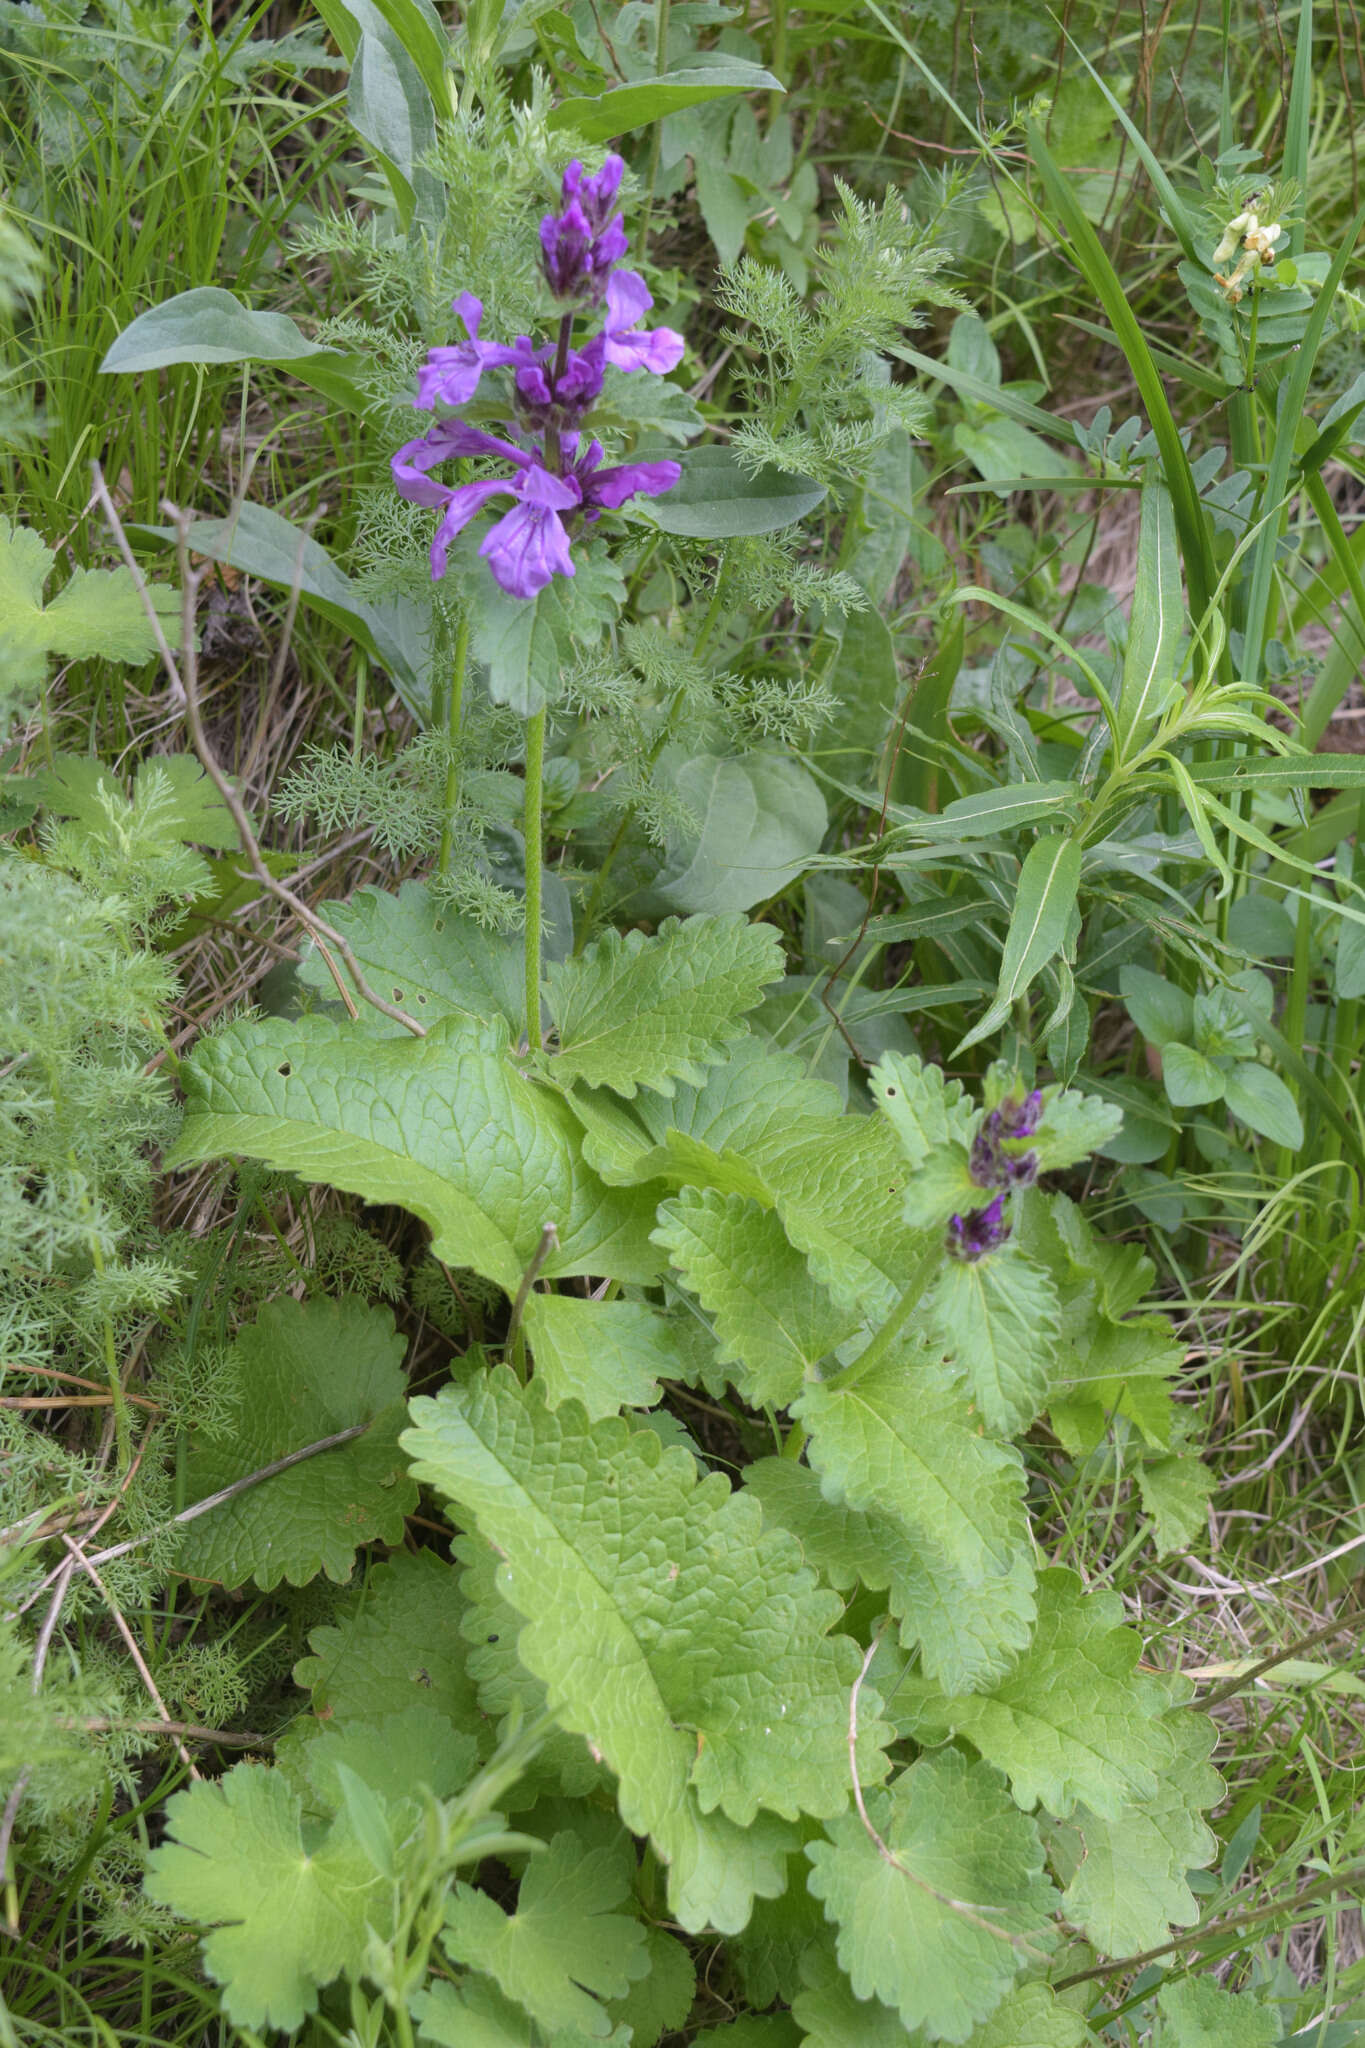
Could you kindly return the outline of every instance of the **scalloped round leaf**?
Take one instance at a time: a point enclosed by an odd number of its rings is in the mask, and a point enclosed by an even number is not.
[[[467,1648],[462,1628],[465,1604],[456,1570],[430,1550],[399,1552],[375,1570],[337,1622],[310,1632],[311,1654],[294,1665],[294,1683],[311,1693],[313,1713],[338,1725],[354,1720],[373,1722],[417,1704],[430,1704],[460,1729],[482,1733],[488,1724],[478,1708],[475,1688],[465,1669]]]
[[[402,1368],[406,1347],[389,1311],[346,1298],[270,1303],[235,1342],[238,1400],[222,1435],[191,1439],[184,1479],[191,1500],[203,1500],[287,1454],[359,1424],[364,1432],[216,1505],[185,1527],[174,1568],[186,1578],[237,1587],[250,1579],[267,1592],[282,1581],[303,1586],[322,1571],[338,1582],[349,1578],[358,1546],[371,1541],[397,1544],[419,1496],[398,1448],[406,1386]]]
[[[898,2011],[907,2028],[923,2027],[931,2037],[961,2043],[997,2008],[1022,1970],[1045,1961],[1057,1938],[1051,1916],[1056,1904],[1035,1822],[1016,1808],[1001,1774],[949,1748],[921,1757],[888,1788],[867,1795],[868,1816],[895,1861],[888,1861],[858,1815],[848,1815],[828,1825],[829,1840],[810,1844],[811,1887],[837,1928],[837,1955],[858,1998],[875,1998]]]

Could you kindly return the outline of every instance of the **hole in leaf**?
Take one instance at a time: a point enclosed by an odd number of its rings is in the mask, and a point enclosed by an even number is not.
[[[392,994],[394,1002],[401,1002],[403,999],[403,993],[402,989],[398,987],[394,987]]]
[[[424,1006],[428,1000],[425,993],[419,992],[416,998],[417,1003]]]
[[[292,1067],[290,1062],[285,1061],[278,1066],[277,1071],[280,1076],[288,1079],[292,1073]]]

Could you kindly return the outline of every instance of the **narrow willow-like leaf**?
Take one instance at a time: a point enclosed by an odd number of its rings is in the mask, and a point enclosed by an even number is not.
[[[1173,508],[1169,491],[1157,476],[1149,475],[1143,483],[1136,581],[1117,709],[1117,728],[1114,737],[1116,759],[1121,761],[1139,750],[1173,697],[1178,673],[1185,618]]]

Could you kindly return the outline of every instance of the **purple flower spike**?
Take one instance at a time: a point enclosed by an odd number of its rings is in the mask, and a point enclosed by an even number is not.
[[[600,171],[585,179],[581,162],[573,160],[565,172],[562,184],[562,200],[565,207],[577,199],[594,234],[602,234],[615,208],[625,167],[623,158],[613,152],[607,156]]]
[[[948,1227],[947,1250],[950,1256],[968,1262],[974,1262],[996,1249],[1008,1239],[1011,1227],[1003,1215],[1005,1198],[1002,1192],[986,1208],[953,1216]]]

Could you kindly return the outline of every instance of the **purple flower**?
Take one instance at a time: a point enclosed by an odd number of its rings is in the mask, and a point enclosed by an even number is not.
[[[611,270],[624,256],[628,247],[623,225],[614,210],[624,168],[623,159],[612,153],[598,173],[586,178],[577,159],[568,166],[562,184],[562,213],[545,215],[540,226],[543,267],[552,291],[558,299],[600,304]]]
[[[557,575],[572,576],[575,572],[565,515],[590,523],[637,495],[659,495],[677,483],[681,467],[670,461],[601,467],[602,447],[596,440],[579,456],[577,435],[561,436],[562,474],[548,469],[539,450],[529,451],[458,421],[447,421],[400,449],[392,459],[392,471],[399,494],[419,505],[445,508],[430,550],[433,578],[445,575],[450,543],[492,497],[509,495],[515,503],[491,528],[479,547],[500,587],[517,598],[532,598]],[[426,473],[440,461],[465,455],[495,455],[512,465],[512,475],[447,486]]]
[[[636,333],[637,323],[654,302],[642,279],[631,271],[617,271],[606,286],[605,360],[626,372],[642,369],[663,376],[676,367],[684,352],[684,338],[675,331],[665,328]]]
[[[983,1188],[1028,1186],[1037,1178],[1038,1164],[1036,1153],[1005,1149],[1035,1134],[1042,1116],[1043,1106],[1041,1090],[1034,1090],[1024,1098],[1006,1097],[997,1108],[985,1115],[972,1145],[969,1168],[973,1180]]]
[[[467,292],[454,299],[453,310],[466,329],[469,338],[464,342],[431,349],[418,375],[416,407],[429,410],[439,403],[454,407],[465,404],[475,396],[484,369],[534,363],[537,356],[529,337],[519,337],[513,346],[479,341],[478,336],[483,314],[482,301]]]
[[[950,1256],[968,1262],[975,1262],[1004,1243],[1010,1235],[1010,1226],[1003,1216],[1005,1197],[1002,1192],[985,1208],[953,1216],[949,1224],[946,1248]]]

